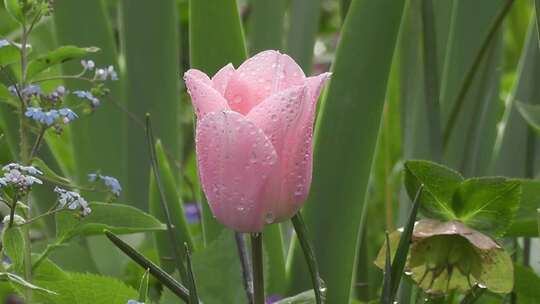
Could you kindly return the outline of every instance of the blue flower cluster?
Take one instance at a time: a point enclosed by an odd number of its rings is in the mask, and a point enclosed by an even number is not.
[[[91,182],[95,182],[99,180],[103,181],[103,182],[115,196],[119,197],[122,190],[122,188],[120,182],[115,178],[114,177],[102,175],[98,173],[90,173],[92,174],[88,174],[88,180]]]
[[[15,163],[11,163],[1,167],[4,174],[0,179],[0,188],[7,187],[11,186],[18,190],[28,190],[32,185],[37,184],[42,184],[43,182],[39,179],[32,175],[42,175],[43,173],[35,167],[29,166],[25,166]]]
[[[92,212],[86,200],[78,193],[73,191],[69,191],[55,186],[54,192],[58,193],[59,197],[58,201],[60,208],[68,207],[66,208],[73,210],[77,209],[81,209],[81,213],[84,217],[88,215]]]
[[[42,108],[38,107],[28,107],[25,113],[25,116],[43,124],[50,126],[59,118],[61,119],[64,124],[67,124],[77,118],[78,118],[77,114],[68,108],[54,109],[45,112]]]
[[[105,81],[108,79],[115,81],[119,79],[117,73],[112,65],[111,65],[106,68],[100,68],[96,69],[95,74],[95,79],[102,80],[100,81]]]

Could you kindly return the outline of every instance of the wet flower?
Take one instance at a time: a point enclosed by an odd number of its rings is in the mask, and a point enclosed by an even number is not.
[[[222,224],[239,232],[261,232],[265,225],[288,220],[297,213],[304,203],[310,190],[312,174],[312,139],[317,100],[325,83],[330,78],[330,72],[307,78],[299,65],[290,56],[269,50],[260,53],[247,60],[236,69],[230,64],[222,68],[211,78],[199,70],[191,69],[185,73],[184,78],[197,117],[196,142],[197,161],[202,186],[214,215]]]
[[[121,193],[122,189],[120,182],[115,178],[110,176],[102,175],[98,173],[90,173],[92,174],[88,174],[88,180],[91,182],[95,182],[101,180],[109,189],[112,193],[118,197]]]
[[[91,210],[89,207],[87,202],[78,192],[70,191],[57,187],[53,191],[59,194],[58,202],[61,209],[67,206],[67,208],[73,210],[77,209],[81,209],[82,215],[85,216],[90,214]]]

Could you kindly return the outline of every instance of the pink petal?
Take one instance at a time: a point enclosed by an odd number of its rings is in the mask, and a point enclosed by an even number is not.
[[[184,79],[189,93],[191,97],[192,103],[198,118],[201,118],[208,113],[218,111],[230,109],[227,102],[221,94],[212,87],[212,82],[206,74],[194,69],[189,69],[184,75]]]
[[[248,114],[247,118],[261,128],[270,139],[278,155],[279,167],[272,174],[265,189],[265,195],[271,204],[269,211],[274,215],[276,221],[284,220],[293,216],[302,206],[309,193],[312,176],[312,148],[313,126],[316,109],[316,103],[324,83],[329,79],[330,73],[320,75],[306,79],[306,85],[290,88],[271,96],[258,105]]]
[[[216,73],[212,79],[213,85],[213,86],[220,94],[224,95],[230,78],[234,74],[235,70],[232,64],[230,62],[229,64],[222,68]]]
[[[197,158],[202,186],[208,200],[213,213],[222,224],[240,232],[260,232],[264,226],[267,207],[266,202],[262,196],[262,190],[271,172],[276,165],[277,155],[272,145],[262,131],[254,124],[238,113],[230,111],[208,113],[197,124],[196,137]]]
[[[265,51],[258,54],[244,62],[232,76],[229,81],[224,95],[232,109],[243,114],[247,114],[252,108],[269,96],[277,92],[296,85],[301,85],[304,83],[305,75],[299,66],[295,63],[293,59],[276,51]]]

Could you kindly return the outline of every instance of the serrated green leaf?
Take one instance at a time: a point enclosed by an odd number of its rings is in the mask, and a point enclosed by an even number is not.
[[[76,235],[86,235],[101,234],[106,229],[118,234],[126,234],[138,232],[161,230],[165,229],[164,225],[152,216],[136,208],[122,204],[114,204],[95,202],[88,204],[92,211],[88,216],[81,218],[72,211],[67,210],[59,212],[56,216],[57,233],[57,237],[67,240]]]
[[[82,58],[92,53],[98,52],[100,48],[94,47],[88,47],[84,48],[73,46],[61,46],[61,47],[35,59],[30,61],[28,65],[27,76],[30,80],[31,79],[38,74],[43,71],[55,65],[69,61],[75,59]]]
[[[25,246],[25,238],[23,232],[24,228],[14,227],[16,226],[10,227],[6,227],[3,233],[2,245],[6,254],[11,260],[13,264],[13,269],[16,271],[21,271],[24,264],[24,256],[23,254]]]
[[[536,105],[522,102],[516,100],[515,103],[517,109],[523,118],[528,124],[531,127],[538,132],[540,132],[540,105]]]
[[[235,245],[233,232],[229,230],[224,230],[218,238],[209,244],[204,249],[194,253],[192,257],[193,269],[196,276],[195,280],[201,301],[207,304],[233,303],[238,304],[247,303],[246,293],[243,284],[243,279],[241,273],[237,271],[240,267],[240,263]]]
[[[405,174],[405,185],[410,199],[412,200],[423,183],[424,189],[420,197],[420,212],[427,217],[442,220],[450,220],[455,218],[455,214],[452,210],[452,196],[464,178],[459,173],[441,165],[429,161],[416,160],[412,161],[407,161],[404,166]]]
[[[54,276],[44,279],[36,280],[40,285],[54,291],[59,295],[42,295],[35,297],[45,304],[126,304],[128,300],[137,298],[137,292],[132,288],[115,278],[101,276],[92,274],[70,273],[65,273],[65,277],[58,277]]]
[[[486,178],[469,179],[460,184],[453,198],[451,208],[459,220],[470,227],[484,232],[490,234],[500,236],[504,234],[510,225],[518,208],[521,197],[521,183],[518,181],[495,177],[488,177]]]
[[[309,290],[296,295],[292,297],[286,298],[275,302],[275,304],[312,304],[316,303],[315,300],[315,295],[313,290]]]

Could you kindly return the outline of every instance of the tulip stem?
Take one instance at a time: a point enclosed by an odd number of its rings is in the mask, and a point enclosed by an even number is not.
[[[304,222],[300,212],[293,216],[291,220],[295,230],[298,239],[302,248],[306,262],[307,262],[311,277],[313,287],[317,304],[322,304],[325,296],[326,288],[322,279],[321,279],[318,266],[313,248],[308,238],[307,228]]]
[[[254,304],[264,304],[265,300],[264,289],[264,277],[263,264],[262,241],[262,233],[252,233],[251,236],[252,260],[253,280],[253,290]]]

